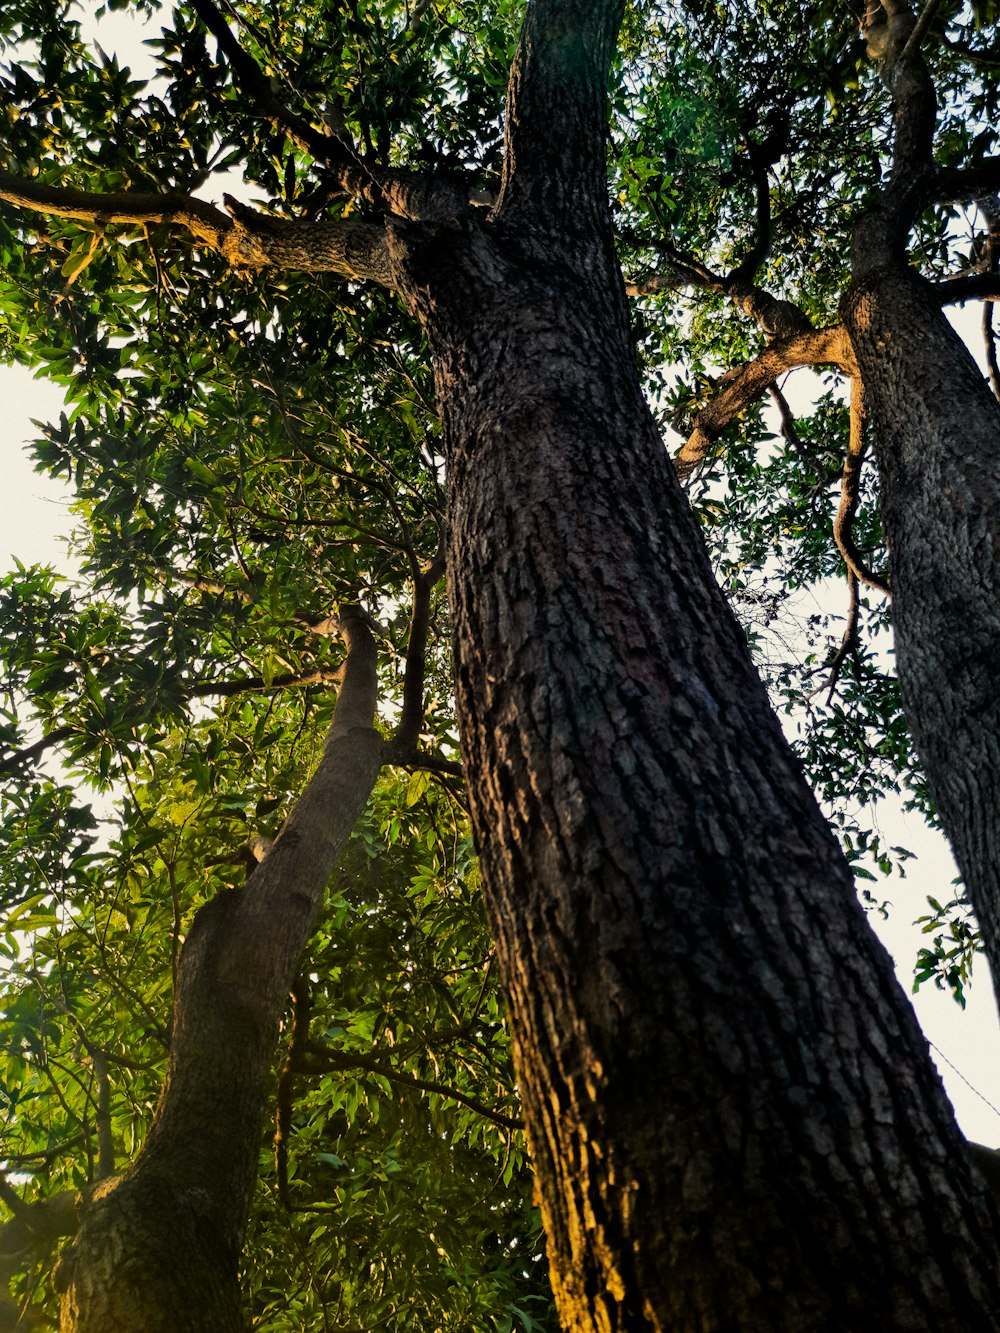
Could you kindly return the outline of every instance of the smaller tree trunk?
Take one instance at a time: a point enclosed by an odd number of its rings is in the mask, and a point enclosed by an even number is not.
[[[322,759],[273,846],[244,889],[222,894],[199,911],[181,953],[168,1072],[149,1137],[134,1164],[120,1177],[100,1185],[86,1204],[78,1236],[61,1258],[55,1280],[61,1292],[61,1333],[234,1333],[244,1327],[237,1270],[257,1169],[267,1080],[278,1035],[279,1020],[334,862],[368,799],[384,757],[384,743],[373,727],[377,688],[375,644],[362,612],[355,608],[342,614],[342,631],[349,647],[344,677]]]
[[[979,922],[998,995],[1000,987],[1000,681],[1000,406],[923,279],[903,266],[869,272],[851,286],[843,303],[843,315],[862,375],[879,470],[882,518],[890,555],[897,662],[903,700],[914,741]]]

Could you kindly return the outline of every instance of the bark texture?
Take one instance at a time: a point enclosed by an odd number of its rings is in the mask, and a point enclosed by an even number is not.
[[[944,825],[980,922],[996,988],[1000,977],[1000,636],[1000,408],[966,348],[946,320],[929,286],[902,265],[864,274],[850,289],[842,309],[863,378],[879,468],[882,516],[891,559],[894,622],[899,676],[908,720]]]
[[[563,1326],[579,1333],[637,1330],[992,1329],[1000,1299],[992,1215],[970,1166],[909,1007],[856,902],[850,875],[787,747],[707,559],[640,390],[627,334],[624,294],[606,233],[538,254],[538,239],[498,218],[488,230],[395,231],[395,259],[431,339],[449,454],[449,560],[459,713],[487,899],[500,956]]]
[[[257,1172],[267,1081],[277,1039],[280,1016],[336,857],[367,800],[383,760],[384,744],[373,726],[376,697],[376,647],[360,610],[343,613],[343,630],[349,646],[344,678],[322,759],[277,840],[244,889],[220,895],[197,914],[182,952],[175,1000],[170,1065],[158,1109],[144,1148],[127,1173],[100,1186],[86,1205],[77,1239],[62,1255],[55,1281],[61,1292],[62,1333],[231,1333],[244,1328],[236,1267]]]
[[[602,61],[609,56],[619,5],[552,0],[531,5],[512,73],[505,190],[488,226],[389,226],[396,285],[422,320],[432,347],[448,457],[448,570],[455,639],[457,703],[487,904],[497,942],[561,1321],[571,1333],[851,1330],[992,1330],[1000,1304],[995,1218],[959,1136],[910,1008],[857,904],[850,874],[781,734],[738,627],[713,580],[699,536],[639,388],[606,206]]]

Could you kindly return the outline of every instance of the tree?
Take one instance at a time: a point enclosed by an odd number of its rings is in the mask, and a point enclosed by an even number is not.
[[[979,7],[961,21],[949,12],[944,32],[931,7],[918,18],[907,6],[873,4],[858,14],[867,52],[842,31],[836,68],[815,70],[814,32],[801,32],[793,58],[763,55],[766,16],[731,8],[702,11],[682,58],[707,63],[717,86],[742,88],[740,104],[728,110],[737,185],[752,202],[752,239],[724,275],[667,243],[669,270],[645,286],[689,284],[721,294],[759,325],[768,343],[761,355],[730,372],[725,388],[700,415],[679,459],[684,474],[704,458],[723,429],[785,369],[806,363],[834,365],[852,381],[852,420],[834,536],[851,580],[853,607],[845,648],[856,629],[857,580],[888,591],[851,535],[865,450],[875,443],[881,516],[892,569],[893,623],[905,711],[938,808],[980,921],[994,976],[1000,976],[995,930],[997,879],[992,841],[997,723],[991,666],[997,635],[992,515],[997,511],[994,476],[1000,404],[942,313],[942,304],[996,294],[995,259],[997,165],[989,122],[996,100],[995,82],[977,70],[996,61],[979,34],[996,16]],[[956,274],[964,239],[954,226],[962,211],[954,206],[978,207],[987,235]],[[891,98],[891,133],[870,118],[876,69]],[[655,197],[645,204],[633,245],[661,240]],[[816,274],[793,273],[815,227],[824,240]],[[796,177],[809,203],[790,201],[786,190],[796,156],[825,156]],[[769,260],[772,273],[793,270],[779,300],[759,281]],[[841,143],[832,146],[828,113],[816,104],[835,93],[842,99],[835,125]],[[816,315],[829,317],[838,298],[844,322],[816,329]],[[924,50],[930,24],[937,25],[931,43],[941,97]],[[814,66],[810,83],[797,82],[795,60]],[[839,220],[829,215],[853,196],[856,211]],[[869,160],[861,170],[850,160],[860,144]],[[861,84],[861,98],[843,87],[849,73]],[[990,318],[983,325],[994,364]],[[839,169],[844,177],[836,192],[831,179]]]
[[[4,199],[52,218],[52,238],[76,236],[52,294],[74,322],[42,356],[68,364],[79,412],[50,437],[49,464],[78,467],[97,538],[96,568],[108,585],[149,587],[153,576],[256,609],[267,590],[230,534],[240,579],[212,584],[204,566],[218,555],[184,507],[198,494],[222,531],[245,513],[261,547],[274,539],[273,513],[256,492],[281,484],[255,463],[243,435],[276,433],[296,527],[368,534],[387,554],[384,579],[350,558],[338,573],[347,595],[378,581],[383,612],[414,587],[398,722],[389,741],[372,731],[376,662],[363,615],[339,612],[349,649],[327,754],[356,753],[357,775],[332,799],[319,792],[334,761],[325,759],[243,891],[216,898],[198,913],[178,961],[170,1071],[149,1136],[127,1171],[89,1192],[59,1277],[64,1328],[240,1327],[235,1258],[250,1201],[268,1052],[323,881],[384,761],[451,774],[448,755],[427,746],[423,671],[436,543],[403,505],[417,471],[432,486],[439,449],[448,462],[444,531],[459,724],[470,803],[561,1321],[566,1328],[988,1328],[997,1298],[995,1214],[945,1104],[910,1011],[854,897],[851,874],[782,736],[640,390],[608,202],[605,100],[622,15],[619,5],[539,0],[527,8],[511,58],[502,156],[487,132],[511,10],[490,11],[478,34],[382,6],[303,29],[292,15],[238,37],[208,0],[197,0],[160,44],[177,96],[147,103],[156,180],[132,162],[109,192],[8,172],[0,183]],[[105,148],[92,117],[138,118],[137,90],[113,63],[81,75],[64,27],[37,27],[43,80],[12,91],[32,111],[15,146],[24,158],[70,148],[81,173]],[[183,668],[158,662],[141,693],[148,657],[118,667],[129,734],[82,718],[47,731],[111,773],[119,737],[156,748],[158,722],[192,693]],[[329,618],[308,549],[276,556],[271,630],[312,637]],[[284,48],[303,51],[293,88],[303,105],[363,29],[365,54],[403,54],[390,70],[365,58],[324,120],[292,108],[263,69]],[[238,148],[249,172],[282,199],[269,214],[230,199],[227,214],[176,188]],[[305,270],[392,288],[427,336],[442,438],[425,444],[413,327],[391,322],[381,297],[289,275]],[[24,671],[50,709],[78,684],[104,714],[85,653],[64,653]],[[194,238],[194,255],[155,235],[150,261],[101,244],[106,227],[169,224]],[[39,323],[48,299],[31,262],[13,223],[7,295]],[[223,692],[216,666],[234,651],[200,610],[198,647],[181,659]],[[413,169],[444,151],[502,171],[495,199],[478,176]],[[347,460],[331,463],[301,430],[322,415],[349,442]],[[199,365],[175,325],[187,309],[215,354]],[[279,382],[249,371],[269,341],[291,355]],[[156,383],[153,432],[141,425],[129,379]],[[318,804],[335,813],[325,834],[296,834]],[[230,1141],[220,1106],[245,1107],[245,1129]],[[374,451],[350,422],[371,413],[381,436]],[[321,174],[312,197],[294,203],[307,162]],[[361,519],[332,482],[370,493]],[[204,42],[211,31],[234,81],[225,83]],[[154,347],[119,344],[139,324]],[[232,130],[237,91],[252,117]],[[467,95],[429,102],[433,83]],[[71,108],[53,106],[48,81],[58,82]],[[226,278],[215,255],[253,278]],[[189,451],[159,449],[172,431]],[[172,625],[151,616],[171,650]],[[220,312],[216,283],[235,292]],[[95,296],[71,304],[65,285]],[[233,1046],[234,1021],[253,1037]]]

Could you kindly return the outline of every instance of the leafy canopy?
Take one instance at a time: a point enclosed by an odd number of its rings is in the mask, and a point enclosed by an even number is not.
[[[330,716],[341,652],[328,620],[340,601],[359,599],[378,623],[383,720],[401,709],[413,584],[439,552],[443,477],[428,360],[417,329],[388,293],[327,274],[235,271],[180,229],[35,216],[0,209],[0,347],[65,388],[66,412],[34,445],[38,466],[75,487],[79,581],[20,566],[0,582],[5,673],[0,722],[0,851],[5,900],[1,1097],[8,1182],[29,1200],[87,1184],[140,1145],[161,1085],[178,948],[197,906],[242,880],[248,843],[274,834],[315,760]],[[499,998],[455,763],[445,605],[434,594],[422,742],[438,769],[388,772],[334,879],[289,1012],[275,1091],[279,1143],[262,1142],[260,1184],[246,1258],[248,1300],[258,1328],[552,1329]],[[888,103],[851,16],[834,5],[750,4],[631,5],[612,91],[610,182],[640,361],[666,434],[686,433],[727,369],[756,355],[766,336],[729,293],[703,277],[737,270],[818,325],[833,321],[848,276],[849,226],[886,165]],[[885,650],[886,602],[862,595],[860,632],[834,686],[820,692],[843,629],[841,613],[796,611],[842,571],[831,528],[848,430],[843,381],[831,371],[782,423],[753,405],[727,430],[690,489],[723,583],[746,624],[779,707],[796,720],[804,762],[864,877],[905,860],[865,826],[862,811],[890,791],[932,816]],[[14,0],[0,12],[0,166],[51,187],[238,195],[276,217],[336,218],[363,211],[248,98],[191,4],[109,1],[145,30],[156,73],[148,83],[83,35],[73,7],[53,0]],[[348,133],[373,164],[463,173],[487,196],[498,184],[504,87],[522,6],[510,3],[285,0],[224,6],[234,30],[279,97],[319,130]],[[969,52],[988,52],[993,0],[939,6],[932,60],[942,105],[938,142],[943,161],[965,164],[995,149],[996,79],[969,75]],[[940,207],[921,220],[913,260],[937,277],[979,256],[975,217]],[[973,930],[955,953],[941,935],[920,966],[961,989]],[[881,537],[871,484],[863,483],[854,538],[878,566]],[[17,1299],[51,1309],[44,1264],[15,1280]],[[945,934],[950,908],[933,904]]]

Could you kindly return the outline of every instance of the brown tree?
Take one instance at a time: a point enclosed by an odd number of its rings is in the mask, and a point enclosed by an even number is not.
[[[0,195],[10,203],[66,217],[182,225],[237,266],[326,270],[391,287],[420,319],[431,347],[448,464],[447,554],[459,720],[488,909],[495,932],[560,1314],[566,1330],[989,1330],[1000,1304],[995,1214],[952,1118],[908,1004],[855,899],[851,876],[771,712],[739,628],[712,578],[701,541],[639,386],[606,194],[606,88],[623,6],[614,0],[532,0],[510,72],[501,192],[486,213],[461,185],[365,163],[343,138],[324,135],[281,106],[209,0],[195,2],[248,94],[369,211],[345,222],[279,221],[234,205],[227,216],[189,197],[93,196],[2,177]],[[345,790],[330,797],[315,784],[240,899],[211,906],[189,937],[174,1011],[178,1036],[158,1118],[136,1165],[90,1204],[63,1268],[65,1329],[238,1328],[234,1267],[250,1187],[244,1128],[225,1139],[223,1104],[240,1124],[260,1115],[262,1081],[281,1000],[313,912],[313,890],[366,794],[378,766],[370,681],[353,711],[346,680],[327,754]],[[861,373],[879,348],[870,393],[890,405],[907,390],[877,339],[878,312],[861,275],[850,313]],[[280,964],[267,938],[278,920],[289,924]],[[206,1106],[222,1137],[201,1137]],[[885,460],[911,453],[884,440]]]

